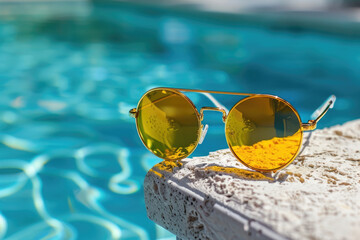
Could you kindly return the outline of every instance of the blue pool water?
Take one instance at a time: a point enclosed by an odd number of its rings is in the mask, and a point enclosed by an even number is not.
[[[325,127],[360,118],[360,44],[359,38],[300,30],[271,28],[248,24],[227,24],[196,17],[138,8],[126,8],[122,5],[90,5],[86,3],[57,4],[10,4],[0,4],[0,221],[0,238],[13,239],[137,239],[174,239],[174,236],[157,226],[147,218],[143,198],[142,183],[147,170],[160,160],[146,151],[137,135],[134,120],[128,116],[128,110],[136,105],[142,94],[152,87],[161,86],[275,94],[285,98],[297,109],[305,122],[313,111],[332,93],[339,97],[335,107],[322,121],[318,127]],[[219,113],[206,113],[205,120],[210,126],[206,141],[196,149],[192,156],[206,155],[210,151],[226,148],[224,126]],[[229,107],[239,99],[219,95],[219,100]],[[191,96],[198,107],[210,104],[198,96]]]

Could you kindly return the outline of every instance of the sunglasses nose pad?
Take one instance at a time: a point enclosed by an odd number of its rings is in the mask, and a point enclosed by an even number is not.
[[[200,137],[199,142],[199,144],[202,144],[205,137],[207,133],[208,128],[208,124],[207,124],[202,128]]]

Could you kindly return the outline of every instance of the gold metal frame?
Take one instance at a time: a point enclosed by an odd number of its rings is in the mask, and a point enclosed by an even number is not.
[[[190,89],[174,88],[160,87],[158,88],[154,88],[146,92],[141,98],[138,103],[137,108],[130,109],[129,114],[133,118],[137,119],[139,105],[144,97],[150,92],[154,91],[159,90],[171,91],[183,97],[189,102],[194,109],[199,122],[199,129],[197,139],[197,143],[198,145],[201,134],[202,128],[201,120],[202,122],[204,115],[203,113],[205,110],[222,112],[222,119],[226,127],[227,118],[235,106],[246,100],[250,98],[265,97],[273,98],[283,102],[289,106],[293,110],[299,121],[300,126],[299,129],[301,132],[301,140],[298,149],[296,153],[290,161],[285,165],[281,167],[274,169],[269,170],[255,169],[249,166],[240,159],[233,151],[229,144],[227,137],[226,136],[227,143],[231,151],[238,160],[243,164],[248,167],[257,171],[265,172],[276,171],[286,167],[295,159],[299,152],[301,148],[303,133],[303,131],[311,131],[316,129],[317,123],[326,113],[331,107],[333,103],[332,101],[327,102],[325,108],[319,115],[316,119],[310,120],[306,123],[302,123],[300,116],[293,106],[288,102],[281,98],[280,97],[266,94],[244,93],[219,91],[203,90]],[[235,104],[227,114],[225,109],[218,107],[202,107],[199,112],[193,102],[184,94],[182,92],[206,93],[219,94],[230,95],[247,96],[243,99],[242,99]],[[137,131],[145,147],[146,147],[145,143],[139,131],[138,124],[136,120],[136,125]],[[190,152],[188,156],[196,149],[196,145],[194,150]],[[173,160],[179,160],[178,158]]]

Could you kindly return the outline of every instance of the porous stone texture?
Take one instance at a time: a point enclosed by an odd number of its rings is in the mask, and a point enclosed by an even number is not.
[[[165,161],[154,166],[147,174],[144,182],[145,202],[149,218],[175,234],[182,239],[339,239],[360,239],[360,119],[326,129],[318,130],[304,136],[303,148],[297,158],[285,169],[275,174],[254,172],[243,165],[231,154],[230,150],[220,150],[212,153],[208,156],[185,159],[178,163]]]

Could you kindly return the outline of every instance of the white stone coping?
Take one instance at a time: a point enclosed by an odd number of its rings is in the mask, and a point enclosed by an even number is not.
[[[328,129],[314,131],[307,140],[305,135],[304,141],[307,146],[289,167],[279,173],[275,178],[269,174],[265,175],[251,171],[245,167],[233,157],[229,150],[216,151],[205,157],[198,157],[183,160],[180,164],[170,163],[160,163],[154,166],[147,174],[144,182],[145,202],[149,218],[183,239],[360,239],[360,119],[345,124],[332,127]],[[216,166],[225,167],[226,171],[217,171]]]

